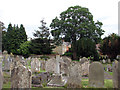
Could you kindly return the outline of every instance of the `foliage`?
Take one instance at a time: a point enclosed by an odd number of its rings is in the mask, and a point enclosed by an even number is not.
[[[37,27],[41,30],[36,30],[34,34],[33,32],[33,36],[36,37],[43,39],[45,38],[45,39],[49,37],[50,33],[49,34],[49,29],[50,28],[46,27],[46,23],[43,19],[39,22],[41,22],[41,27]]]
[[[50,59],[50,57],[45,55],[41,56],[40,58],[45,60]]]
[[[19,49],[17,50],[18,52],[18,54],[25,56],[23,57],[28,57],[31,53],[31,49],[30,51],[31,45],[30,47],[31,41],[27,41],[21,44]]]
[[[85,57],[93,56],[94,58],[94,60],[99,60],[99,56],[96,49],[96,45],[95,42],[92,42],[94,41],[89,38],[80,38],[82,39],[78,40],[76,45],[77,47],[77,56],[80,57],[80,56]]]
[[[45,20],[41,20],[41,27],[38,28],[41,30],[36,30],[34,34],[32,34],[36,37],[38,38],[36,38],[31,40],[31,48],[32,54],[38,54],[36,55],[43,54],[51,54],[53,46],[52,48],[52,45],[50,43],[50,39],[48,39],[50,34],[49,29],[50,28],[46,27],[46,22],[43,21]]]
[[[17,50],[20,46],[20,45],[26,41],[27,41],[27,36],[25,30],[25,29],[21,23],[20,28],[17,26],[19,25],[15,26],[16,25],[12,26],[12,24],[9,24],[7,30],[7,31],[4,38],[5,38],[5,42],[3,46],[4,46],[4,49],[8,51],[8,53],[18,54],[17,51]]]
[[[50,43],[48,39],[44,39],[39,38],[31,40],[31,50],[32,54],[38,54],[36,55],[45,54],[50,54],[52,51],[52,45],[51,47]]]
[[[56,17],[56,18],[52,20],[52,22],[50,26],[52,30],[53,31],[51,31],[54,38],[55,39],[59,40],[59,39],[63,38],[64,40],[72,43],[72,49],[73,55],[73,59],[77,59],[77,54],[76,50],[77,52],[76,44],[77,40],[81,40],[79,39],[86,37],[91,39],[95,42],[98,43],[101,39],[101,34],[102,36],[104,31],[100,28],[102,27],[102,23],[98,21],[95,23],[93,20],[93,15],[89,12],[88,8],[86,8],[79,6],[73,6],[75,7],[70,7],[65,11],[60,14],[60,18]]]
[[[107,55],[109,58],[114,59],[115,59],[118,54],[120,54],[120,36],[117,35],[113,33],[114,34],[109,35],[109,36],[104,38],[102,44],[101,42],[100,51],[103,55]]]

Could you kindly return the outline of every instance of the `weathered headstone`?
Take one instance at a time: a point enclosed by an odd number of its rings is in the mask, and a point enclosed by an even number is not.
[[[74,62],[71,63],[69,70],[69,76],[67,80],[67,84],[66,82],[67,85],[67,88],[81,88],[82,87],[81,80],[81,68],[80,63],[74,61]]]
[[[107,61],[110,65],[111,61],[110,58],[109,60],[108,58]]]
[[[36,57],[35,59],[31,61],[31,70],[32,72],[36,72],[40,71],[40,62]]]
[[[104,87],[104,69],[103,65],[99,62],[94,62],[90,65],[89,70],[89,86],[91,87],[95,87],[99,88]]]
[[[40,68],[43,70],[45,70],[45,66],[46,62],[45,60],[40,60],[40,65],[41,63]]]
[[[113,65],[113,84],[114,88],[120,88],[120,62],[115,61]]]
[[[0,90],[2,89],[3,83],[3,78],[2,67],[2,63],[0,61]]]
[[[63,56],[61,57],[60,66],[60,73],[64,75],[64,76],[68,76],[69,74],[69,68],[72,60],[69,58],[65,56]]]
[[[84,57],[80,59],[80,63],[83,64],[83,63],[88,61],[88,58]]]
[[[89,61],[85,61],[85,62],[81,64],[81,71],[82,69],[81,75],[84,76],[88,76],[89,74],[89,65],[90,67]]]
[[[11,60],[10,56],[9,55],[5,57],[7,58],[4,60],[4,70],[10,70],[10,66],[12,61]]]
[[[56,59],[55,58],[51,58],[47,60],[45,65],[45,69],[47,72],[54,73],[56,72]]]
[[[31,88],[31,78],[32,74],[31,71],[24,66],[22,65],[20,65],[16,67],[12,70],[11,74],[12,72],[11,79],[11,88]]]

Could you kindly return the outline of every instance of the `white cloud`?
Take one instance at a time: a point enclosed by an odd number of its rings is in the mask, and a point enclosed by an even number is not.
[[[113,32],[117,33],[118,26],[117,28],[118,20],[118,1],[120,0],[3,0],[1,1],[0,10],[0,20],[5,23],[6,27],[10,22],[13,24],[22,24],[26,27],[26,31],[29,37],[32,37],[32,32],[40,26],[40,20],[43,18],[45,18],[45,20],[48,24],[49,25],[53,19],[57,16],[63,11],[65,11],[68,7],[78,5],[89,8],[90,12],[93,14],[95,22],[97,19],[103,23],[103,28],[106,32],[105,31],[105,35],[109,35],[108,34]]]

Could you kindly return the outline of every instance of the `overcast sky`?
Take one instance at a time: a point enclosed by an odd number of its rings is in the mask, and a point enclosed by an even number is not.
[[[114,33],[118,34],[118,3],[120,0],[1,0],[0,3],[0,21],[2,21],[5,25],[7,28],[9,23],[21,25],[19,24],[23,24],[26,30],[28,37],[33,37],[33,34],[34,30],[38,30],[38,28],[41,24],[40,25],[40,21],[43,17],[46,22],[47,22],[47,26],[49,26],[53,18],[54,19],[57,15],[59,18],[60,13],[66,10],[68,7],[78,5],[84,7],[89,8],[89,10],[92,14],[95,22],[96,21],[98,20],[103,23],[103,25],[102,29],[105,30],[105,34],[102,37],[108,36],[109,34]]]

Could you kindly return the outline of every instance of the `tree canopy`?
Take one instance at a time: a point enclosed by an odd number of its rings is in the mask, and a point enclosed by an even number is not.
[[[41,22],[41,26],[37,28],[39,28],[39,30],[36,30],[34,34],[32,35],[37,38],[31,40],[31,52],[34,54],[40,55],[41,54],[50,54],[52,51],[52,44],[51,46],[49,36],[50,34],[49,29],[46,25],[46,22],[43,20],[39,21]]]
[[[114,59],[115,59],[118,54],[120,54],[120,36],[119,36],[114,33],[113,33],[107,37],[104,38],[103,41],[100,46],[100,52],[104,55],[108,55],[109,58]]]
[[[77,59],[77,47],[76,43],[78,39],[79,41],[81,38],[85,38],[85,37],[90,39],[94,42],[97,43],[101,40],[101,36],[104,34],[104,30],[101,29],[102,25],[102,23],[98,21],[97,22],[93,21],[93,16],[89,11],[89,9],[84,7],[78,6],[73,6],[75,7],[70,7],[65,11],[64,11],[61,13],[59,19],[57,16],[54,20],[53,18],[51,25],[50,23],[50,26],[52,30],[51,33],[52,31],[52,37],[53,35],[54,39],[58,40],[58,39],[62,38],[66,41],[68,41],[72,43],[72,49],[73,55],[73,59]]]
[[[18,25],[16,26],[17,25],[12,26],[11,22],[8,26],[6,34],[4,36],[4,41],[5,39],[4,45],[4,49],[8,51],[8,53],[18,54],[17,50],[20,46],[20,45],[26,41],[27,41],[27,37],[24,26],[21,24],[19,29]]]

